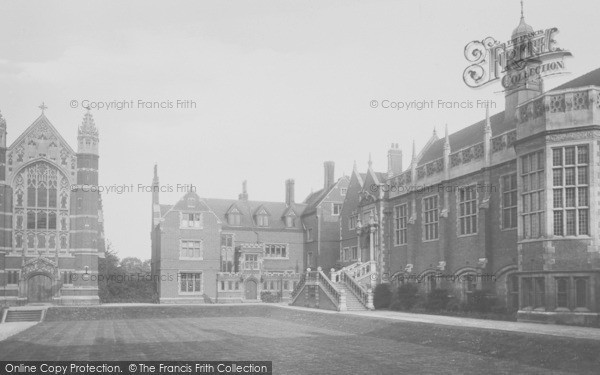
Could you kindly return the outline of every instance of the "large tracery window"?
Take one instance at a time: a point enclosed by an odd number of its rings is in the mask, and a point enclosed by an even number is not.
[[[67,177],[55,167],[45,162],[40,162],[28,166],[19,172],[14,179],[14,199],[15,205],[14,209],[15,231],[14,243],[15,249],[21,249],[25,246],[29,253],[53,251],[58,248],[63,252],[68,251],[69,183]]]

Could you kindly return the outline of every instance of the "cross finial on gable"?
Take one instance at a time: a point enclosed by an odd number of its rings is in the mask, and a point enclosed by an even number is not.
[[[44,112],[48,107],[46,106],[44,102],[42,102],[42,104],[37,108],[40,108],[42,111],[42,115]]]

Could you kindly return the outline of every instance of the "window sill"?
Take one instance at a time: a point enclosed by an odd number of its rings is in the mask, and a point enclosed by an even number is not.
[[[574,312],[587,313],[591,312],[588,308],[584,307],[578,307],[573,310]]]
[[[289,260],[289,257],[269,257],[265,256],[264,255],[263,260]]]
[[[179,229],[184,230],[182,229],[191,230],[201,230],[204,228],[202,227],[194,227],[180,226]]]
[[[180,290],[179,295],[184,296],[201,296],[205,293],[203,291],[197,292],[181,292]]]
[[[457,234],[457,238],[461,238],[477,236],[478,234],[476,231],[475,233],[465,234]]]
[[[551,240],[559,240],[557,241],[564,240],[571,240],[576,239],[591,240],[592,238],[592,236],[588,235],[580,235],[576,236],[570,235],[572,236],[552,236],[548,238]]]

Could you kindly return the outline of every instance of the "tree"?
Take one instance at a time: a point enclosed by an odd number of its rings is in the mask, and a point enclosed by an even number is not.
[[[149,260],[143,261],[135,257],[127,257],[120,261],[119,258],[111,243],[107,241],[107,247],[105,251],[105,257],[99,260],[99,275],[98,279],[99,297],[103,303],[118,302],[153,302],[155,293],[155,286],[150,277],[150,264]]]

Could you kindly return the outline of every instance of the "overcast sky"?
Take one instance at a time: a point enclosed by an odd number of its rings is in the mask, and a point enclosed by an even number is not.
[[[467,64],[462,51],[468,42],[491,36],[505,42],[521,17],[519,1],[454,1],[440,0],[418,1],[222,1],[132,2],[37,1],[0,3],[0,110],[8,123],[9,144],[38,117],[42,100],[48,107],[46,115],[74,149],[78,127],[83,117],[82,102],[134,101],[133,109],[93,109],[93,114],[100,133],[100,185],[135,185],[135,193],[103,195],[106,236],[121,256],[150,257],[151,193],[137,192],[137,184],[151,184],[153,164],[157,162],[162,185],[193,184],[201,197],[236,198],[241,189],[241,181],[247,178],[250,199],[283,201],[285,178],[295,178],[297,202],[323,185],[323,160],[335,160],[336,177],[351,173],[353,160],[365,171],[370,151],[375,169],[385,172],[387,150],[391,142],[400,143],[408,167],[412,139],[422,147],[436,126],[441,136],[446,122],[452,133],[484,117],[483,108],[404,110],[371,108],[371,101],[463,101],[492,100],[498,106],[492,113],[503,110],[504,99],[499,82],[476,90],[466,87],[461,78]],[[545,81],[548,89],[600,66],[596,27],[600,8],[597,1],[560,1],[526,0],[525,19],[535,30],[558,26],[557,42],[574,54],[567,62],[568,75]],[[195,101],[196,108],[138,109],[138,100],[172,102],[176,108],[178,100]],[[175,203],[182,193],[161,194],[161,203]]]

